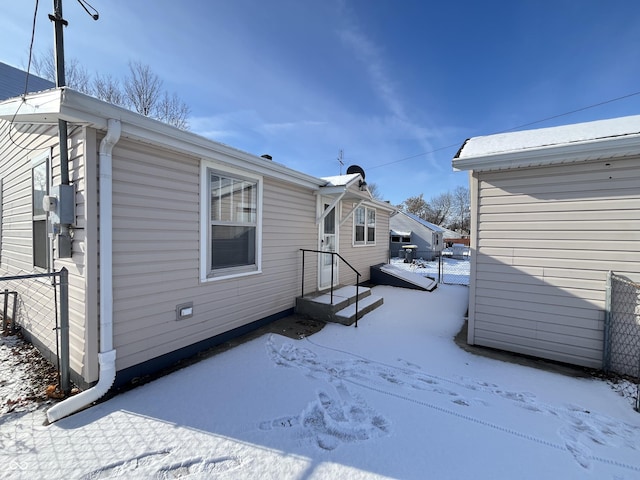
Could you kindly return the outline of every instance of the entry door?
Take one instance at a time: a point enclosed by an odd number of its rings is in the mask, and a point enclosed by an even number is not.
[[[337,252],[336,217],[335,206],[324,218],[321,227],[320,250],[328,252]],[[338,273],[337,256],[326,254],[319,254],[320,258],[319,275],[319,290],[330,288],[332,279],[332,262],[333,264],[333,285],[337,284]],[[325,211],[331,206],[327,203],[323,203],[323,210]]]

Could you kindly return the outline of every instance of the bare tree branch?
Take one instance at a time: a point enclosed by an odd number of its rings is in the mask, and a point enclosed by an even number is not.
[[[189,127],[187,119],[190,112],[189,107],[174,93],[171,97],[165,90],[164,94],[158,103],[154,117],[159,120],[174,126],[183,130],[187,130]]]
[[[128,102],[136,112],[146,116],[151,116],[156,109],[159,99],[161,93],[162,81],[156,74],[152,72],[149,66],[145,65],[139,62],[129,62],[130,74],[125,78],[124,89],[125,96]]]
[[[126,107],[126,100],[119,81],[110,75],[96,75],[93,82],[93,94],[99,99],[115,105]]]

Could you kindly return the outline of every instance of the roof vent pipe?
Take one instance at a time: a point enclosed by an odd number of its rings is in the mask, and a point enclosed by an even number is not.
[[[268,154],[265,154],[261,155],[261,158],[263,158],[267,160],[272,160],[272,156]]]
[[[112,151],[115,144],[119,141],[121,133],[121,124],[119,120],[109,119],[107,133],[101,142],[99,150],[99,182],[100,200],[99,204],[100,258],[100,351],[98,355],[99,365],[99,379],[96,385],[51,407],[47,412],[48,422],[54,422],[88,406],[109,391],[115,379],[116,371],[115,363],[116,352],[113,348],[113,296],[112,273]]]

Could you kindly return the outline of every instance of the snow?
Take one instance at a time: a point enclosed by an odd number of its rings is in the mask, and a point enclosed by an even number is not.
[[[471,138],[464,145],[459,154],[459,158],[465,158],[510,152],[547,146],[567,144],[640,133],[640,115],[553,127],[498,134]]]
[[[384,304],[361,319],[357,328],[330,323],[313,336],[297,340],[274,334],[263,335],[45,427],[44,408],[0,415],[0,454],[4,468],[0,470],[0,478],[58,478],[81,479],[116,478],[240,478],[311,479],[358,478],[447,479],[629,479],[640,478],[640,415],[602,380],[564,375],[468,353],[452,341],[463,324],[469,292],[466,286],[441,285],[433,293],[383,286],[373,287],[373,292],[384,297]]]

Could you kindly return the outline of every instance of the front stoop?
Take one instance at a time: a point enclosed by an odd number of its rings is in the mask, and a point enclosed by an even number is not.
[[[356,296],[356,286],[346,286],[335,289],[333,293],[333,303],[331,303],[331,294],[326,292],[321,292],[296,298],[296,313],[309,316],[314,319],[346,325],[351,325],[355,322],[356,316],[355,304]],[[372,294],[370,288],[366,287],[358,287],[358,318],[360,319],[367,313],[373,310],[383,304],[383,298],[377,295]]]

